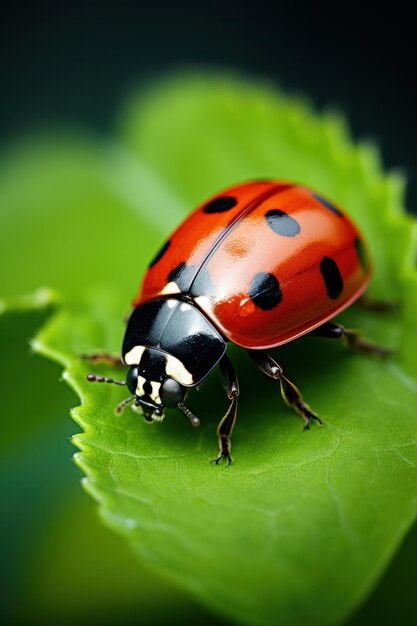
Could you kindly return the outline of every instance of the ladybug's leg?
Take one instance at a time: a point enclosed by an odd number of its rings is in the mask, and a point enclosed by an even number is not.
[[[386,348],[373,343],[363,338],[358,330],[346,329],[343,325],[333,322],[327,322],[310,332],[309,334],[323,337],[331,339],[335,339],[344,340],[348,348],[354,351],[365,353],[377,357],[386,357],[393,353],[387,348]]]
[[[400,304],[398,301],[394,301],[376,300],[371,298],[365,294],[359,298],[358,303],[361,308],[374,312],[379,313],[394,313],[400,309]]]
[[[83,360],[85,360],[93,364],[104,364],[109,366],[114,367],[124,366],[121,361],[120,356],[116,356],[106,353],[93,353],[89,354],[81,354],[80,357]]]
[[[295,385],[284,376],[282,367],[270,356],[266,352],[259,350],[248,350],[249,355],[254,361],[261,371],[273,379],[278,380],[280,384],[281,394],[286,404],[294,409],[305,421],[305,429],[309,429],[312,420],[316,420],[321,425],[324,423],[319,418],[304,401],[301,393]]]
[[[235,370],[232,363],[226,355],[220,360],[220,368],[226,392],[228,397],[231,401],[229,408],[219,424],[217,429],[219,449],[219,453],[216,459],[210,462],[218,464],[220,460],[227,459],[229,467],[232,463],[231,450],[231,442],[230,437],[236,420],[239,391],[239,386]]]

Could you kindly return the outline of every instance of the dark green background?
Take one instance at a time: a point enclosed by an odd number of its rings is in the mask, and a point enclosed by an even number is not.
[[[415,23],[405,4],[398,2],[386,9],[367,7],[365,3],[264,2],[208,1],[193,2],[89,1],[75,2],[24,2],[4,3],[0,21],[0,73],[1,79],[0,122],[1,138],[5,140],[34,127],[71,122],[106,131],[111,127],[119,103],[129,89],[179,66],[202,65],[234,67],[245,73],[274,80],[288,90],[305,93],[319,106],[335,105],[346,111],[356,136],[374,139],[380,145],[386,165],[403,169],[411,182],[410,203],[416,205],[417,185],[415,177],[417,154],[415,147],[417,125],[416,104],[417,88],[413,60],[416,50]]]
[[[356,137],[374,140],[381,148],[385,166],[403,170],[410,182],[407,200],[409,209],[417,208],[416,149],[417,124],[416,105],[417,87],[413,62],[415,51],[414,21],[398,2],[388,12],[371,10],[345,3],[321,5],[311,2],[257,2],[244,5],[233,0],[229,2],[155,2],[148,4],[137,2],[18,2],[3,4],[0,17],[0,141],[3,152],[17,139],[37,129],[71,126],[110,134],[120,104],[132,88],[143,88],[150,81],[180,67],[223,67],[235,69],[246,75],[269,79],[290,91],[306,94],[319,107],[334,106],[346,112]],[[27,543],[42,530],[40,508],[52,498],[78,489],[79,472],[69,462],[72,449],[67,439],[75,428],[69,420],[60,424],[52,413],[36,436],[44,438],[49,431],[56,452],[42,464],[34,452],[33,466],[22,471],[3,460],[7,473],[1,473],[3,497],[13,515],[4,518],[3,537],[9,536],[8,552],[3,552],[4,588],[11,604],[20,608],[14,622],[41,623],[35,615],[29,616],[14,580],[17,549],[21,565]],[[416,574],[412,555],[417,553],[417,534],[414,530],[381,585],[368,604],[352,622],[352,626],[363,624],[412,624],[416,621],[412,615],[413,579]],[[22,332],[32,334],[39,318],[13,318],[13,332],[2,338],[3,348],[21,340]],[[144,618],[127,607],[107,616],[109,623],[143,623]],[[73,401],[71,393],[62,386],[54,390],[57,405],[63,416]],[[29,503],[12,500],[14,491],[28,493],[40,484],[47,485],[44,492],[33,492]],[[190,607],[190,614],[177,614],[178,620],[215,621]],[[34,368],[43,368],[46,376],[58,377],[58,369],[36,358]],[[25,454],[32,449],[32,440],[28,436],[21,445]],[[23,359],[26,349],[23,342],[15,354]],[[81,529],[75,529],[71,541],[80,540]],[[57,482],[42,480],[55,471]],[[22,425],[22,432],[34,427],[29,423]],[[95,614],[94,619],[104,623],[104,616]],[[10,386],[16,378],[10,373]],[[6,370],[9,362],[4,355]]]

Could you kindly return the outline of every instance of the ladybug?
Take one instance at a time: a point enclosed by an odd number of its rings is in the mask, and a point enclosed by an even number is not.
[[[226,352],[229,341],[245,349],[261,371],[278,382],[283,400],[303,418],[307,429],[312,421],[323,423],[304,400],[299,390],[284,374],[283,368],[265,351],[290,342],[307,333],[344,341],[351,349],[385,357],[388,351],[362,338],[358,332],[350,330],[331,320],[361,296],[368,285],[371,269],[367,247],[361,234],[350,218],[333,202],[305,186],[270,180],[246,183],[231,187],[202,204],[179,226],[154,257],[144,278],[125,332],[121,356],[122,364],[129,367],[125,383],[91,374],[86,378],[92,382],[110,382],[126,385],[132,395],[118,406],[119,413],[131,400],[149,422],[162,421],[166,408],[180,408],[195,427],[200,421],[184,403],[187,390],[200,384],[218,364],[230,404],[218,427],[219,455],[212,461],[218,464],[223,458],[231,465],[231,435],[237,413],[239,386],[234,368]],[[112,357],[92,354],[91,361],[114,361]]]

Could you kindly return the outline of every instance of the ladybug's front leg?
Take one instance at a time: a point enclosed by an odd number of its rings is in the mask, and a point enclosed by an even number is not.
[[[305,421],[305,429],[309,429],[312,420],[316,420],[321,425],[323,424],[322,420],[318,417],[304,401],[302,395],[296,386],[288,379],[284,375],[281,367],[272,357],[262,350],[248,350],[249,355],[263,373],[272,378],[279,381],[280,385],[281,394],[286,404],[294,409]]]
[[[91,353],[89,354],[84,354],[80,355],[81,359],[93,364],[102,364],[107,365],[111,367],[117,367],[124,366],[119,356],[115,356],[108,353]]]
[[[391,350],[385,347],[373,343],[363,338],[359,331],[347,329],[342,325],[334,322],[327,322],[310,332],[309,334],[332,339],[344,340],[348,348],[354,351],[361,352],[373,356],[384,358],[392,354]]]
[[[218,464],[223,459],[227,459],[229,467],[232,463],[231,450],[231,442],[230,437],[236,420],[238,403],[239,390],[239,386],[235,370],[232,363],[229,358],[225,355],[220,362],[220,369],[223,379],[225,388],[227,395],[231,402],[228,410],[220,422],[217,429],[219,449],[219,455],[210,462]]]

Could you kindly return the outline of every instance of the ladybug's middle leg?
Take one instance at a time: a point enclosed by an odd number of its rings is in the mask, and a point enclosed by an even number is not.
[[[346,329],[343,325],[333,322],[327,322],[310,332],[309,334],[323,337],[331,339],[335,339],[344,340],[348,348],[354,351],[360,352],[378,357],[386,357],[392,354],[391,350],[382,346],[380,346],[363,338],[359,331],[350,329]]]
[[[248,350],[249,355],[263,373],[272,378],[279,381],[280,385],[281,394],[286,404],[294,409],[305,421],[305,429],[309,429],[312,420],[316,420],[321,425],[323,424],[322,420],[318,417],[304,401],[301,393],[295,385],[288,379],[284,375],[283,370],[279,364],[269,355],[265,352],[261,350]]]
[[[216,459],[214,459],[210,462],[218,464],[223,459],[227,459],[229,467],[232,463],[231,450],[231,441],[230,437],[236,420],[238,403],[239,389],[238,381],[235,370],[232,363],[226,355],[220,360],[220,369],[222,376],[225,389],[228,397],[231,401],[229,408],[224,416],[219,423],[217,431],[218,437],[219,453]]]

